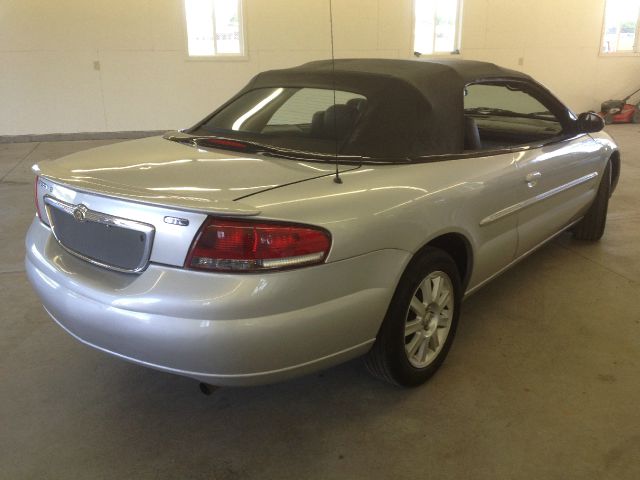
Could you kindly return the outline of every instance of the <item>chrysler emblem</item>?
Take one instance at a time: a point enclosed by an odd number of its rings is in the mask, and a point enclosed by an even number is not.
[[[88,210],[87,207],[81,204],[76,207],[73,211],[73,217],[79,222],[84,222],[86,219],[86,215]]]

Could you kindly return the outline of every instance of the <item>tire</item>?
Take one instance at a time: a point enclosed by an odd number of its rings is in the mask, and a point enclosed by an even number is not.
[[[635,124],[639,124],[640,122],[640,106],[636,106],[636,108],[633,114],[631,121]]]
[[[613,116],[612,114],[606,114],[605,113],[604,118],[605,125],[610,125],[614,123]]]
[[[452,344],[458,323],[462,296],[462,285],[457,267],[452,258],[440,249],[428,247],[413,260],[404,273],[397,287],[373,347],[365,358],[366,366],[373,375],[393,384],[405,387],[412,387],[420,385],[427,381],[442,364]],[[449,298],[444,297],[448,290]]]
[[[586,214],[580,222],[573,227],[573,237],[579,240],[592,241],[598,241],[604,234],[611,188],[611,162],[609,161],[603,173],[595,199]]]

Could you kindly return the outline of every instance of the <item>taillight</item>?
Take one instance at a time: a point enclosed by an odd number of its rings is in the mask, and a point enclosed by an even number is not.
[[[37,216],[42,222],[42,215],[40,209],[38,194],[39,176],[35,176],[34,187],[34,198]]]
[[[260,222],[241,220],[230,220],[208,217],[196,236],[185,263],[186,268],[212,271],[247,272],[293,268],[301,266],[307,266],[322,263],[328,254],[331,244],[330,234],[324,230],[308,226],[271,222]]]

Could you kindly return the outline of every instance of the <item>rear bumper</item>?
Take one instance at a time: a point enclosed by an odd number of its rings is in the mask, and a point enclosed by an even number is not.
[[[85,344],[133,362],[218,385],[245,385],[275,382],[340,363],[367,352],[374,340],[409,254],[399,250],[384,250],[329,264],[289,271],[255,275],[227,275],[188,271],[155,264],[139,275],[117,273],[94,266],[67,253],[54,240],[49,229],[36,219],[27,234],[25,264],[28,277],[48,313],[69,333]]]

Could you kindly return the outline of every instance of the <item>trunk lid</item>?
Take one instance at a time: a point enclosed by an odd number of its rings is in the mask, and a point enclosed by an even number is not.
[[[135,202],[156,205],[169,206],[185,210],[207,213],[237,215],[256,215],[260,212],[253,207],[244,205],[238,199],[269,189],[333,174],[336,165],[329,163],[297,161],[229,151],[204,149],[177,143],[158,136],[144,139],[122,142],[76,153],[56,160],[40,162],[34,169],[38,175],[76,190],[121,198]],[[350,165],[340,170],[355,168]]]

